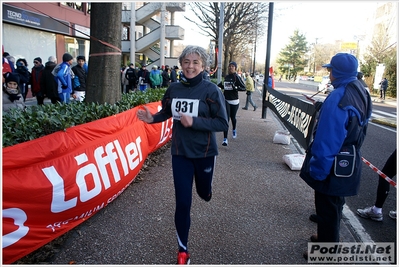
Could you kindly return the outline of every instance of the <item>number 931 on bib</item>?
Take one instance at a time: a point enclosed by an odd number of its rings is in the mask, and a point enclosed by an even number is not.
[[[193,117],[198,117],[199,104],[199,100],[197,99],[192,99],[174,98],[172,101],[172,105],[171,109],[172,111],[173,119],[180,120],[181,117],[180,113]]]

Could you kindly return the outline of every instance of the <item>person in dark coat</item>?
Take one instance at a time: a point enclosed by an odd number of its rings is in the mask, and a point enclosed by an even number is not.
[[[129,67],[126,72],[125,76],[129,83],[127,87],[127,92],[134,91],[137,87],[137,82],[138,80],[136,71],[133,63],[130,63]]]
[[[171,81],[169,74],[169,65],[166,65],[165,68],[162,73],[162,87],[168,87]]]
[[[171,70],[170,76],[171,82],[177,82],[178,78],[177,80],[177,70],[180,69],[176,66],[174,66]]]
[[[36,57],[33,62],[34,66],[31,71],[30,82],[31,86],[32,96],[36,96],[38,106],[44,104],[44,97],[41,92],[40,87],[40,82],[42,71],[44,67],[42,63],[42,59],[40,57]]]
[[[53,70],[57,64],[53,61],[49,61],[45,63],[45,64],[40,81],[40,92],[45,96],[50,99],[52,104],[56,104],[57,102],[61,102],[61,100],[58,93],[58,86],[57,79],[52,73]]]
[[[73,73],[74,71],[75,76],[73,80],[73,96],[75,100],[82,102],[84,101],[86,91],[86,87],[88,68],[86,61],[84,56],[81,55],[77,57],[77,60],[78,64],[73,67],[72,68]]]
[[[19,88],[20,88],[24,103],[26,100],[26,99],[28,91],[28,85],[30,81],[30,77],[31,75],[27,67],[28,65],[26,59],[22,58],[19,58],[16,63],[16,67],[15,72],[19,74],[20,79],[19,84]]]
[[[148,67],[144,64],[138,72],[138,76],[139,84],[147,84],[147,89],[150,85],[150,76],[149,78],[150,72],[145,68]]]
[[[388,86],[388,82],[387,78],[384,77],[380,83],[379,82],[380,88],[380,98],[384,100],[385,100],[386,93]]]

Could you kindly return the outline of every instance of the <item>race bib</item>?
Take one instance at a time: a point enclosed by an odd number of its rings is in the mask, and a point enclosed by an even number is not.
[[[180,120],[181,116],[179,113],[183,113],[186,115],[193,117],[198,117],[199,101],[198,99],[190,99],[178,98],[174,98],[172,101],[172,105],[171,109],[172,111],[173,119]]]
[[[224,90],[233,90],[233,87],[231,82],[224,82]]]

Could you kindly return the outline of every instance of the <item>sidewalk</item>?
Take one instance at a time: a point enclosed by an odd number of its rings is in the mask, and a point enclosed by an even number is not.
[[[298,153],[294,144],[286,145],[272,143],[274,133],[284,127],[268,109],[266,120],[261,118],[261,106],[260,95],[256,92],[254,99],[259,108],[255,111],[242,109],[246,97],[245,93],[240,93],[240,107],[237,117],[237,139],[231,139],[231,129],[229,135],[229,144],[226,148],[222,146],[223,133],[216,134],[220,143],[213,184],[213,199],[209,202],[204,202],[196,194],[193,187],[193,199],[190,236],[188,245],[191,256],[191,264],[253,264],[307,264],[302,254],[307,248],[309,237],[316,232],[316,224],[307,219],[314,212],[313,190],[299,177],[299,171],[291,171],[282,158],[284,154]],[[128,188],[118,198],[87,221],[70,231],[66,239],[57,250],[57,254],[48,262],[52,264],[122,264],[129,265],[176,264],[177,245],[174,222],[174,192],[172,175],[170,150],[168,148],[159,158],[158,162]],[[341,229],[341,239],[345,242],[356,242],[355,238],[349,231],[344,218]]]
[[[371,120],[372,122],[396,128],[397,126],[397,119],[395,118],[376,118]],[[388,97],[384,100],[381,99],[377,97],[372,97],[373,104],[381,103],[384,104],[397,107],[397,99]]]

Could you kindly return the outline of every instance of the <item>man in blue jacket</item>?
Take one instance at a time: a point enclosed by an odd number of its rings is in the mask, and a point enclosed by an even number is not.
[[[68,103],[70,102],[70,98],[72,91],[72,87],[71,66],[73,62],[73,57],[69,53],[65,53],[62,58],[64,62],[60,64],[59,68],[56,73],[58,73],[56,75],[58,82],[58,92],[62,103]]]
[[[372,106],[369,93],[357,79],[358,67],[358,61],[353,55],[345,53],[338,53],[332,58],[330,63],[323,65],[330,73],[330,80],[335,89],[325,100],[321,107],[319,117],[315,129],[313,142],[308,146],[306,157],[299,176],[311,187],[315,190],[315,201],[317,221],[317,235],[311,237],[311,242],[339,242],[340,222],[342,215],[342,211],[346,196],[353,196],[357,194],[360,186],[361,168],[361,162],[360,149],[366,134],[368,122],[370,118]],[[307,252],[303,255],[307,259]]]

